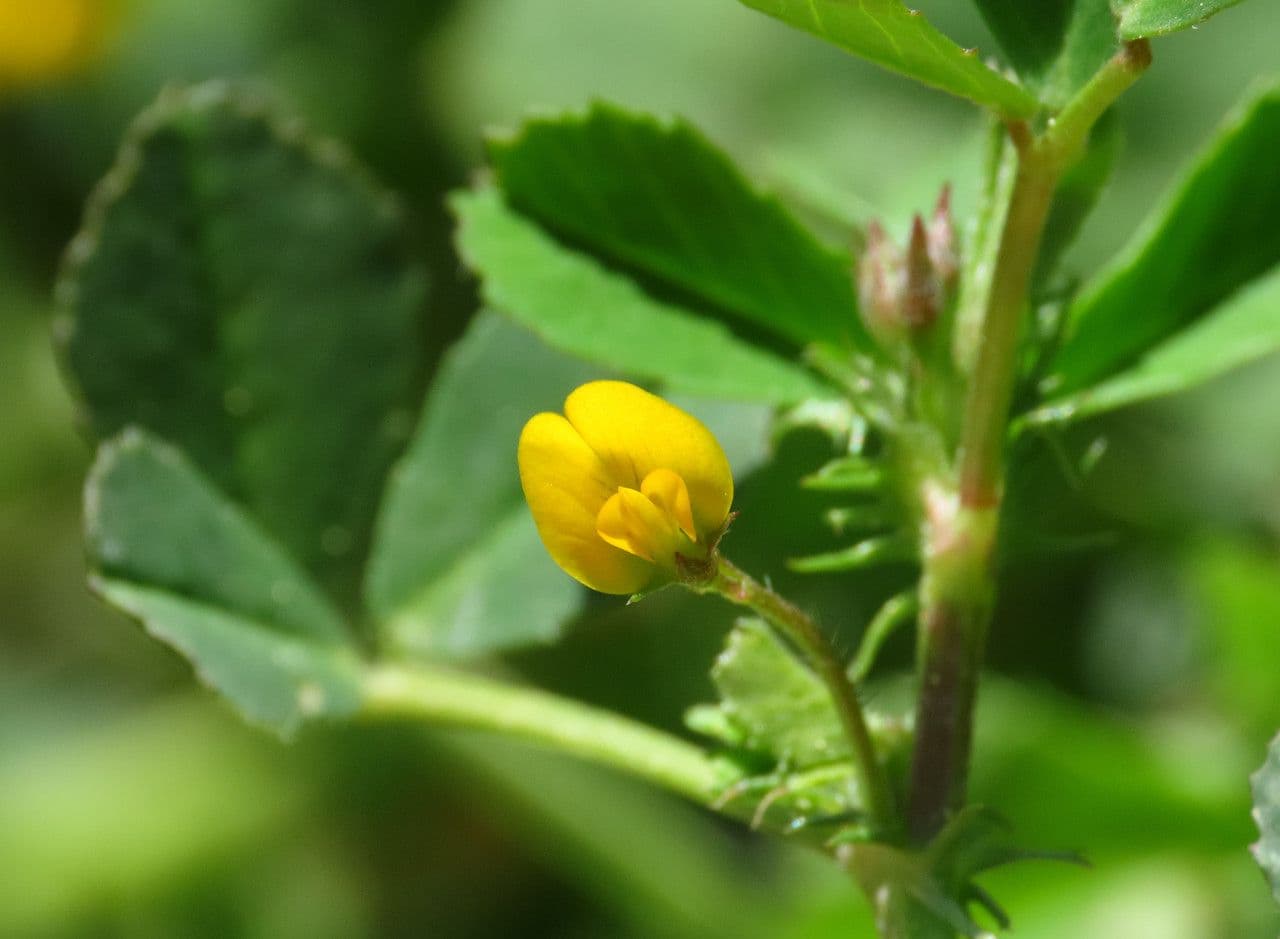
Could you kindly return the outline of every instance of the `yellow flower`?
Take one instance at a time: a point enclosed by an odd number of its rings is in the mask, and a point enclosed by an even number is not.
[[[706,560],[727,520],[733,496],[733,480],[726,456],[711,432],[695,418],[658,397],[623,381],[597,381],[580,386],[565,399],[564,414],[540,413],[527,422],[520,437],[518,459],[523,489],[544,545],[560,567],[588,587],[609,594],[633,594],[669,581],[676,576],[676,555],[692,560]]]
[[[0,0],[0,88],[38,82],[66,74],[82,64],[93,52],[105,24],[107,0]]]

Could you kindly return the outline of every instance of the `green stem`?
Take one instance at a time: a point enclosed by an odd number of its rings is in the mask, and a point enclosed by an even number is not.
[[[722,781],[712,760],[701,749],[678,738],[616,714],[548,693],[438,666],[416,665],[371,666],[362,679],[362,699],[358,714],[363,719],[413,719],[448,727],[463,727],[495,732],[532,742],[632,774],[706,805],[720,793]]]
[[[893,796],[877,756],[856,691],[831,645],[807,614],[721,557],[713,577],[701,590],[716,593],[736,604],[748,607],[760,615],[800,650],[828,690],[850,743],[860,788],[865,800],[871,827],[882,836],[892,835],[899,827]]]
[[[1081,151],[1095,122],[1150,64],[1150,51],[1145,41],[1129,43],[1099,71],[1037,137],[1024,122],[1007,126],[1018,155],[1017,169],[989,285],[982,306],[980,340],[965,406],[958,456],[958,481],[954,488],[934,480],[927,484],[924,566],[921,588],[919,667],[920,682],[907,826],[912,837],[921,844],[937,833],[949,813],[964,804],[978,675],[995,594],[994,552],[1004,475],[1004,447],[1017,369],[1017,353],[1033,270],[1057,181]]]
[[[959,456],[961,499],[968,506],[991,506],[998,501],[1003,469],[1003,448],[1016,372],[1016,353],[1033,270],[1053,194],[1062,172],[1076,159],[1098,117],[1145,71],[1151,60],[1150,48],[1144,40],[1127,44],[1082,89],[1038,137],[1032,137],[1025,123],[1009,124],[1009,132],[1019,152],[1017,173],[982,317],[981,341],[966,404]]]

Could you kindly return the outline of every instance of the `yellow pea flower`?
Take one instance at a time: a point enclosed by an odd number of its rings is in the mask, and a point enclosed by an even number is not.
[[[725,453],[709,430],[694,417],[632,384],[616,381],[597,381],[580,386],[565,400],[564,415],[540,412],[527,422],[519,440],[518,459],[522,486],[543,543],[558,565],[582,584],[606,594],[632,594],[669,582],[678,575],[676,555],[695,562],[708,559],[727,521],[733,496],[732,474]]]
[[[91,55],[101,37],[107,18],[107,0],[0,0],[0,89],[44,81],[64,75],[84,63]]]

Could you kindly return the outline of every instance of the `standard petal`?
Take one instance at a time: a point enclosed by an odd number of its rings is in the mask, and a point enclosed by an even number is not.
[[[711,432],[695,418],[658,397],[626,382],[597,380],[577,388],[566,400],[564,413],[585,442],[596,452],[620,485],[637,490],[652,470],[667,469],[679,475],[687,486],[695,523],[701,537],[720,529],[733,501],[733,478],[726,456]]]
[[[518,447],[518,458],[522,487],[545,548],[558,565],[581,583],[597,591],[614,594],[632,594],[645,587],[653,573],[653,565],[603,541],[596,532],[596,519],[602,506],[618,488],[608,468],[563,416],[543,412],[533,417],[523,428]]]

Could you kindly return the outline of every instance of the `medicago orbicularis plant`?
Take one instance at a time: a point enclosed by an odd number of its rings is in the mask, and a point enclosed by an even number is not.
[[[992,67],[895,0],[746,3],[860,56],[975,103],[990,119],[990,152],[973,217],[955,219],[947,191],[895,241],[896,220],[865,220],[841,247],[823,240],[691,127],[599,105],[581,113],[535,119],[489,146],[490,173],[451,198],[460,257],[477,275],[485,308],[438,369],[415,429],[420,316],[429,290],[394,201],[331,142],[317,141],[249,94],[215,84],[169,93],[139,118],[89,206],[59,287],[61,348],[100,452],[86,491],[86,523],[94,589],[180,651],[248,719],[288,735],[309,720],[408,718],[508,733],[614,767],[827,853],[864,888],[885,937],[976,935],[975,904],[1005,918],[974,878],[994,866],[1032,855],[991,809],[970,804],[967,781],[979,675],[1022,442],[1112,409],[1182,390],[1280,347],[1280,177],[1280,90],[1265,84],[1237,111],[1119,259],[1078,289],[1057,270],[1064,249],[1103,187],[1113,143],[1106,111],[1151,63],[1149,38],[1190,26],[1229,2],[1076,0],[1031,5],[975,0],[1014,71]],[[583,605],[580,586],[639,598],[678,585],[748,608],[711,672],[719,700],[689,710],[695,741],[465,666],[531,643],[553,641]],[[847,577],[886,563],[912,572],[865,623],[824,623],[730,562],[734,490],[728,459],[702,421],[619,376],[674,394],[752,402],[774,412],[778,429],[820,427],[833,451],[801,484],[839,497],[829,516],[849,544],[789,561],[794,570]],[[916,689],[907,708],[882,707],[865,693],[888,635],[915,622]],[[1258,782],[1262,866],[1275,878],[1274,758]],[[863,638],[851,656],[833,642],[833,630],[854,626]]]

